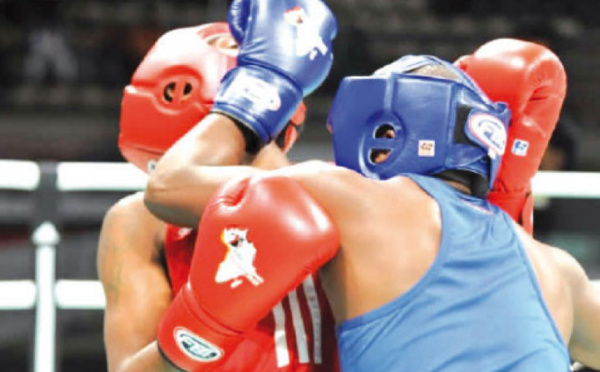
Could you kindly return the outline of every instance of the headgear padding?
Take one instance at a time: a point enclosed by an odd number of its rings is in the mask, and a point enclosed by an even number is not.
[[[510,112],[505,104],[492,102],[467,75],[449,63],[432,56],[406,56],[366,77],[348,77],[342,81],[329,114],[328,123],[333,135],[334,155],[337,164],[357,171],[371,178],[386,179],[405,173],[433,175],[449,170],[457,170],[469,172],[484,181],[483,190],[477,194],[485,193],[490,188],[497,173],[505,146]],[[428,65],[441,65],[454,74],[458,80],[410,74],[410,72]],[[379,163],[373,155],[382,151],[387,153],[387,158]],[[393,138],[386,138],[379,133],[393,131]]]
[[[226,22],[217,22],[194,27],[178,29],[168,32],[158,39],[137,68],[130,83],[124,90],[121,108],[119,144],[119,148],[126,159],[144,171],[150,171],[167,149],[209,113],[219,84],[226,72],[236,65],[237,48],[215,45],[221,36],[230,36],[230,30]],[[283,133],[284,138],[279,143],[284,150],[289,149],[297,137],[297,132],[304,121],[305,108],[302,103],[292,118],[290,125]]]

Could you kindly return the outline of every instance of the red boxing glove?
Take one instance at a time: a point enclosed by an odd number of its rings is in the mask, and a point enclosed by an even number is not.
[[[563,65],[557,56],[546,47],[530,42],[514,39],[498,39],[487,43],[476,50],[473,55],[463,56],[454,63],[471,76],[492,100],[507,102],[512,112],[511,125],[509,129],[507,146],[498,175],[488,198],[493,203],[499,206],[531,234],[533,230],[533,198],[531,194],[531,180],[537,171],[559,117],[566,92],[566,75]]]
[[[287,177],[252,177],[229,182],[214,195],[206,208],[198,229],[198,234],[188,282],[176,297],[159,325],[158,344],[164,356],[178,367],[187,371],[214,371],[241,340],[245,331],[252,328],[291,290],[297,287],[306,277],[332,258],[339,248],[339,237],[336,227],[315,200],[296,182]]]

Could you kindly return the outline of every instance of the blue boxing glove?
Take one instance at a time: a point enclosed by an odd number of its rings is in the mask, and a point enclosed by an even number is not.
[[[238,65],[226,74],[221,83],[212,110],[229,116],[249,130],[245,132],[248,150],[254,152],[277,136],[286,125],[303,97],[311,93],[323,82],[330,70],[333,60],[332,43],[337,31],[337,24],[334,16],[323,0],[234,0],[229,11],[228,20],[232,34],[240,46],[238,57]]]

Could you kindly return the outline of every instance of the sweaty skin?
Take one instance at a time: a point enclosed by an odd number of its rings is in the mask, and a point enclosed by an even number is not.
[[[108,364],[108,371],[113,372],[162,372],[177,371],[159,353],[156,341],[156,332],[159,322],[172,300],[173,295],[169,284],[164,262],[164,242],[167,224],[150,213],[144,204],[143,193],[136,193],[123,198],[108,211],[104,219],[99,241],[97,261],[97,270],[104,289],[107,303],[104,318],[104,333]],[[266,169],[275,169],[289,164],[287,158],[274,144],[259,153],[252,165]]]
[[[308,162],[272,172],[293,178],[315,198],[335,222],[341,234],[341,247],[338,254],[320,271],[326,292],[338,323],[373,310],[403,294],[421,278],[435,260],[440,242],[441,222],[439,205],[411,180],[405,177],[396,177],[386,181],[374,181],[349,170],[321,162]],[[244,139],[233,121],[219,114],[211,114],[165,154],[150,178],[145,195],[145,202],[151,212],[163,219],[185,217],[187,223],[197,223],[212,192],[225,182],[235,176],[257,174],[262,171],[250,167],[234,166],[243,160]],[[591,367],[600,368],[600,323],[596,320],[600,310],[600,294],[588,279],[580,265],[566,252],[535,241],[518,228],[551,315],[568,346],[573,358]],[[395,221],[394,229],[389,229],[389,221]],[[372,247],[377,247],[377,255],[373,254]]]

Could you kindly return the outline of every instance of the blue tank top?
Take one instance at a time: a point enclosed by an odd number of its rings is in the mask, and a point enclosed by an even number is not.
[[[567,348],[544,302],[531,265],[509,217],[498,208],[481,199],[462,194],[438,179],[410,174],[408,176],[437,201],[441,210],[442,233],[438,256],[426,274],[405,294],[374,310],[342,323],[337,330],[341,367],[344,372],[479,372],[502,371],[539,372],[569,371],[570,360]]]

